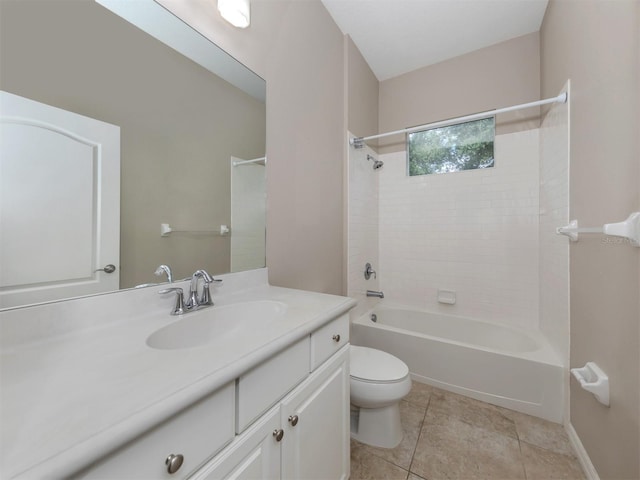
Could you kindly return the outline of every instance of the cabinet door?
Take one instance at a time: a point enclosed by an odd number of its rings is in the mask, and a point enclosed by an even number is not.
[[[237,436],[235,440],[217,457],[195,474],[190,480],[217,480],[221,479],[246,480],[250,479],[259,480],[263,479],[272,480],[279,479],[281,475],[280,465],[281,461],[281,442],[275,438],[274,431],[280,430],[280,408],[276,407],[263,416],[241,435]]]
[[[282,401],[282,427],[285,431],[282,446],[282,478],[293,479],[310,479],[335,480],[348,478],[350,449],[349,436],[349,391],[348,346],[345,346],[288,396]]]

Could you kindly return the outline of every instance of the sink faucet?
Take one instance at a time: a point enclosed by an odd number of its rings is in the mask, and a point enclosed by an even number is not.
[[[211,283],[219,283],[223,281],[214,279],[204,270],[197,270],[192,276],[191,281],[189,298],[186,305],[188,309],[194,309],[213,305],[209,287]],[[198,296],[198,284],[201,277],[204,283],[203,284],[202,293],[199,299]]]
[[[198,270],[192,275],[191,280],[189,296],[186,300],[184,298],[183,289],[178,287],[172,288],[167,288],[158,292],[160,294],[176,293],[176,303],[170,315],[180,315],[202,308],[214,305],[211,296],[209,288],[211,283],[221,283],[223,280],[214,279],[204,270]],[[204,283],[202,289],[202,294],[198,298],[198,286],[200,277]]]
[[[163,273],[167,275],[167,277],[168,283],[172,283],[173,279],[171,269],[168,265],[163,264],[158,267],[154,273],[156,276],[160,276],[164,274]]]

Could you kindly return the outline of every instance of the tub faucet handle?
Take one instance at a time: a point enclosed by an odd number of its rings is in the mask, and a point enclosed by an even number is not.
[[[368,261],[365,266],[364,277],[367,280],[371,279],[370,278],[372,274],[375,280],[376,278],[377,280],[377,275],[375,271],[376,270],[373,270],[372,266]]]

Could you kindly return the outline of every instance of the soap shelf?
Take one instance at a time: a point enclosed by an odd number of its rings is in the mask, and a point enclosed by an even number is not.
[[[609,381],[608,377],[596,363],[592,362],[587,362],[585,366],[581,368],[572,368],[571,372],[583,389],[592,393],[600,403],[609,406]]]
[[[579,233],[600,233],[608,235],[622,237],[628,239],[633,246],[640,247],[640,212],[634,212],[623,222],[605,224],[603,227],[578,227],[578,220],[573,220],[566,226],[557,228],[555,233],[567,236],[574,242],[578,241],[578,237]]]

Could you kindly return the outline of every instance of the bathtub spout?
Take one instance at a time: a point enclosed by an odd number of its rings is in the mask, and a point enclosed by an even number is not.
[[[366,296],[369,297],[377,297],[381,299],[385,298],[384,297],[384,295],[382,291],[378,291],[368,290],[366,292]]]

